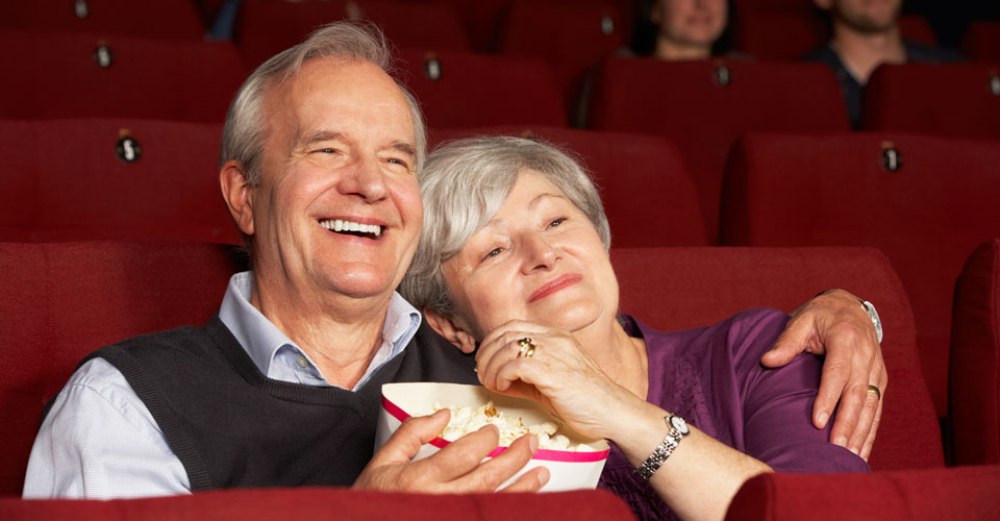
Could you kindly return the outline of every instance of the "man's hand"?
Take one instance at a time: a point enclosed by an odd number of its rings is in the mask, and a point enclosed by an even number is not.
[[[444,409],[425,417],[414,417],[406,420],[374,456],[354,484],[354,488],[390,491],[441,493],[493,492],[523,468],[537,448],[537,438],[530,436],[519,438],[503,453],[483,463],[483,459],[498,446],[499,434],[495,426],[490,425],[456,440],[428,458],[412,461],[422,446],[440,433],[448,423],[450,412]],[[533,492],[539,490],[549,479],[548,469],[537,467],[525,473],[502,490],[509,492]]]
[[[826,355],[818,395],[813,408],[813,422],[819,428],[824,428],[835,407],[838,415],[831,431],[831,442],[846,447],[867,460],[876,436],[882,411],[882,400],[869,390],[869,385],[877,386],[884,397],[888,378],[875,330],[859,299],[846,290],[834,289],[824,292],[810,300],[792,313],[792,318],[772,349],[762,357],[762,364],[771,367],[778,367],[786,364],[803,351],[819,355]]]

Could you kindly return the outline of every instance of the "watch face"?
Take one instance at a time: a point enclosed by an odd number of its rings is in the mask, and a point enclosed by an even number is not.
[[[671,416],[670,421],[672,425],[680,434],[685,435],[689,434],[689,430],[685,420],[677,416]]]

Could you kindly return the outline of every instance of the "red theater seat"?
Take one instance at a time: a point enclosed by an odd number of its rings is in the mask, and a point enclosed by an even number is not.
[[[844,288],[875,303],[883,320],[885,335],[882,348],[889,375],[889,383],[881,425],[870,460],[873,470],[886,470],[943,466],[943,450],[933,405],[921,372],[916,349],[913,319],[906,294],[885,256],[871,248],[717,248],[668,248],[612,249],[612,260],[621,288],[621,309],[660,329],[673,330],[708,325],[748,308],[765,306],[791,311],[823,289]]]
[[[542,60],[536,59],[457,52],[436,52],[416,50],[400,50],[399,55],[399,79],[408,86],[422,106],[427,125],[431,127],[470,127],[517,124],[568,126],[562,97],[552,72]]]
[[[0,67],[4,72],[4,81],[0,83],[0,118],[17,118],[133,117],[222,123],[230,101],[245,76],[245,70],[234,47],[226,42],[175,41],[86,34],[51,34],[15,31],[0,31],[0,48],[7,49],[0,58]]]
[[[280,489],[234,490],[208,492],[191,495],[162,498],[105,501],[93,500],[39,500],[0,499],[0,517],[6,521],[51,521],[69,519],[84,521],[131,520],[160,521],[192,520],[217,521],[271,521],[277,518],[306,519],[339,519],[357,521],[379,521],[389,519],[403,519],[415,521],[504,521],[529,518],[551,519],[567,518],[579,521],[629,521],[634,519],[628,507],[609,492],[598,490],[535,494],[500,494],[450,495],[414,494],[359,491],[342,488]]]
[[[284,0],[256,0],[243,2],[238,13],[234,33],[234,38],[247,65],[254,68],[273,55],[303,41],[313,31],[323,25],[340,20],[368,20],[379,26],[394,46],[457,51],[467,51],[470,46],[465,30],[457,14],[448,6],[432,3],[416,3],[386,0],[335,0],[292,2]]]
[[[657,137],[570,129],[554,127],[528,127],[511,126],[471,129],[432,130],[431,139],[434,144],[451,139],[481,135],[510,135],[541,138],[575,154],[594,177],[600,191],[612,232],[612,244],[617,247],[662,246],[704,246],[709,244],[696,193],[679,152],[669,141]]]
[[[869,130],[924,133],[957,137],[1000,138],[1000,66],[978,63],[913,63],[898,65],[882,65],[874,71],[865,89],[862,107],[861,128]]]
[[[763,474],[746,482],[731,503],[725,521],[844,521],[936,521],[944,519],[971,521],[992,521],[1000,518],[1000,502],[997,498],[997,491],[1000,487],[1000,465],[858,474]]]
[[[974,21],[969,24],[962,41],[962,48],[966,56],[976,61],[1000,63],[1000,21]]]
[[[955,293],[949,369],[949,398],[954,460],[958,464],[1000,464],[1000,239],[995,239],[978,247],[968,259],[959,277]]]
[[[613,58],[606,61],[599,74],[590,106],[590,129],[655,134],[668,138],[679,147],[692,174],[711,238],[717,235],[720,188],[726,158],[733,141],[746,132],[759,131],[832,132],[848,131],[850,127],[841,94],[832,71],[823,64],[723,61],[666,62],[633,58]]]
[[[507,13],[500,35],[499,52],[504,54],[539,57],[545,60],[553,71],[569,104],[570,112],[575,107],[588,72],[605,57],[613,54],[627,43],[628,35],[624,30],[622,16],[612,5],[597,1],[579,3],[523,1],[515,1]]]
[[[195,3],[190,0],[166,0],[146,1],[124,0],[9,0],[0,3],[0,27],[57,33],[99,33],[105,35],[130,36],[136,37],[199,40],[205,32]]]
[[[219,189],[217,164],[222,125],[144,120],[64,120],[22,121],[0,120],[0,159],[5,177],[14,181],[0,190],[0,241],[51,241],[113,239],[160,240],[192,240],[238,244],[241,239],[229,215]]]
[[[810,11],[808,5],[806,10],[755,11],[736,17],[737,25],[735,29],[735,47],[757,59],[770,60],[789,60],[796,59],[827,42],[830,37],[829,25],[821,12]],[[901,35],[906,40],[926,45],[933,46],[937,44],[937,38],[928,22],[921,17],[913,15],[901,16],[898,22]]]
[[[209,319],[217,310],[229,278],[242,264],[228,246],[188,243],[118,243],[113,242],[36,244],[0,243],[0,332],[5,347],[0,351],[0,444],[5,448],[0,467],[0,495],[20,495],[29,452],[39,425],[43,405],[61,389],[81,357],[103,346],[131,336],[186,324],[199,324]],[[11,519],[0,511],[0,519]]]
[[[822,137],[791,135],[752,135],[745,138],[731,160],[723,204],[722,227],[724,244],[763,246],[850,245],[879,247],[891,260],[910,297],[918,327],[917,334],[923,369],[940,416],[947,416],[946,394],[953,285],[969,253],[985,240],[1000,235],[1000,205],[996,204],[1000,188],[1000,176],[996,176],[996,165],[1000,163],[1000,148],[992,141],[970,141],[924,136],[861,133]]]

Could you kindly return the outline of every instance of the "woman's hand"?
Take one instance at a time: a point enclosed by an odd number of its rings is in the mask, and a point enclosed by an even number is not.
[[[625,407],[640,408],[646,402],[610,379],[582,350],[578,342],[570,333],[522,321],[509,321],[486,335],[480,345],[476,358],[479,378],[485,387],[504,394],[532,399],[541,403],[579,433],[588,437],[614,439],[613,420]],[[525,338],[530,339],[533,350],[520,341]]]

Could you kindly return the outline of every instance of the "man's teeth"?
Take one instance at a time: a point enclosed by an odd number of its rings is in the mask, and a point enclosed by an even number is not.
[[[326,229],[336,232],[354,232],[372,235],[377,238],[381,235],[381,227],[378,225],[357,223],[338,219],[333,220],[325,220],[321,221],[321,225]]]

